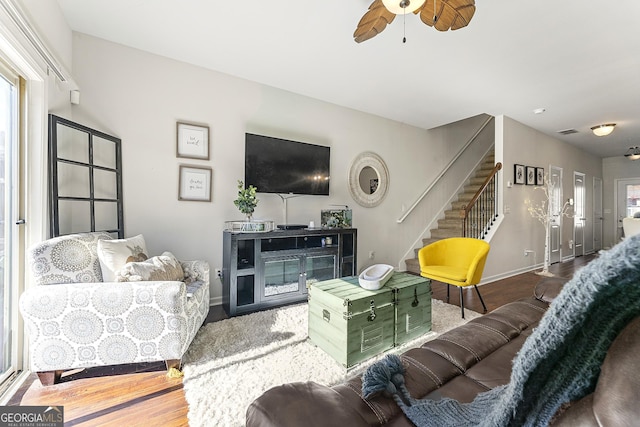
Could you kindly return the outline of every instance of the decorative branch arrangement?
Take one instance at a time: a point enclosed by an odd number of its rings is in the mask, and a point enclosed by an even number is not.
[[[525,204],[530,215],[541,222],[545,229],[545,238],[544,261],[542,270],[536,274],[552,277],[553,273],[549,272],[550,258],[550,233],[551,227],[554,217],[559,220],[563,217],[571,218],[575,215],[571,212],[572,208],[571,204],[567,201],[558,212],[551,212],[551,198],[556,191],[557,183],[553,182],[545,173],[545,185],[540,187],[535,187],[534,190],[541,189],[544,193],[544,199],[538,203],[534,203],[529,199],[525,200]]]

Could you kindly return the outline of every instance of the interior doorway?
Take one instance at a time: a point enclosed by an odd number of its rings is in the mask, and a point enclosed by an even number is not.
[[[563,172],[562,168],[555,166],[550,166],[550,173],[549,177],[551,184],[552,192],[549,197],[550,231],[550,250],[549,263],[552,264],[560,262],[562,258],[561,247],[562,225],[562,218],[560,213],[563,207],[562,198],[562,178]]]
[[[584,256],[584,239],[586,219],[585,184],[585,174],[580,172],[574,171],[574,204],[573,208],[574,212],[574,225],[573,236],[574,244],[573,249],[574,257]]]
[[[622,227],[622,218],[632,216],[637,212],[640,212],[640,178],[634,178],[630,179],[617,180],[616,203],[616,218],[617,218],[614,243],[620,241],[624,235]]]
[[[594,177],[593,180],[593,249],[596,253],[603,248],[602,240],[603,238],[603,188],[602,179],[598,177]]]

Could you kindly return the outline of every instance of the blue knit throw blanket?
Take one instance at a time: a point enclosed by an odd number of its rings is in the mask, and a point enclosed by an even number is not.
[[[625,240],[599,256],[577,272],[565,285],[515,358],[509,383],[478,395],[473,402],[463,403],[447,398],[438,401],[412,398],[404,384],[404,369],[400,356],[390,355],[370,366],[363,376],[362,392],[366,399],[380,392],[390,393],[408,418],[418,427],[429,426],[546,426],[563,403],[581,398],[594,390],[603,360],[610,345],[621,330],[634,318],[640,315],[640,234]]]

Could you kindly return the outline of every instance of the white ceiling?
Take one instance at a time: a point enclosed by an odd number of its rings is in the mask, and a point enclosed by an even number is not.
[[[400,16],[379,35],[358,45],[353,40],[353,32],[372,0],[247,0],[241,1],[187,0],[58,0],[72,30],[143,50],[427,129],[479,114],[504,115],[602,157],[622,156],[629,147],[640,144],[640,0],[476,0],[476,14],[467,28],[442,33],[423,24],[416,15]],[[590,133],[590,126],[610,122],[619,124],[611,136],[599,138]],[[562,137],[557,131],[574,128],[580,133]],[[547,112],[537,115],[532,111],[544,107]],[[401,42],[405,30],[407,43]]]

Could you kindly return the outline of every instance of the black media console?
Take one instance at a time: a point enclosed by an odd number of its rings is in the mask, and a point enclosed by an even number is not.
[[[277,230],[261,233],[248,233],[224,231],[223,236],[223,306],[229,316],[233,316],[263,309],[307,300],[307,284],[319,281],[355,275],[357,274],[357,229],[351,228],[342,229],[295,229]]]

